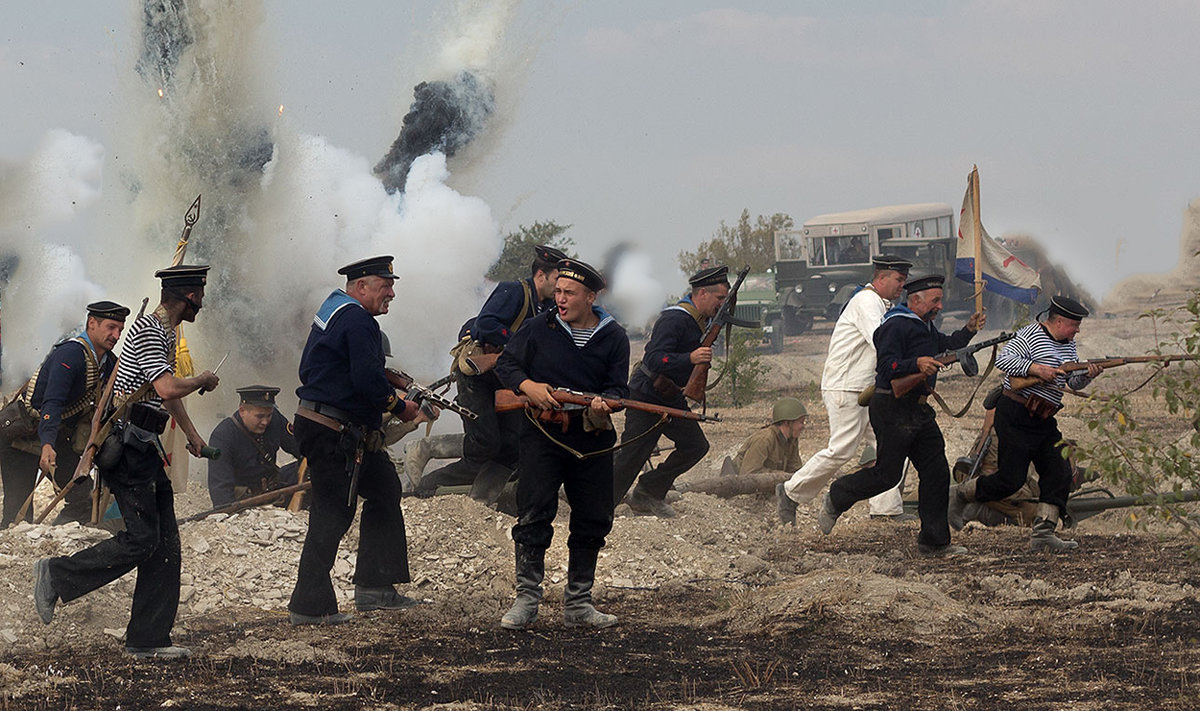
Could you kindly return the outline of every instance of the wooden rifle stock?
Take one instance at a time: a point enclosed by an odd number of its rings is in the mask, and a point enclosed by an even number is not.
[[[733,313],[736,306],[737,293],[751,268],[747,265],[741,271],[726,300],[712,320],[702,339],[700,346],[711,348],[720,334],[721,329],[725,324],[725,317]],[[695,364],[683,391],[685,397],[695,402],[704,402],[708,377],[711,367],[711,362]]]
[[[501,354],[502,353],[487,353],[471,356],[464,359],[465,363],[470,371],[467,375],[479,375],[488,372],[494,368]]]
[[[282,497],[311,489],[311,479],[296,484],[280,488],[242,499],[192,515],[181,520],[180,524],[203,519],[214,514],[231,514],[277,501]]]
[[[717,415],[710,416],[684,409],[674,408],[623,398],[601,398],[614,411],[625,408],[681,419],[700,421],[721,421]],[[496,390],[495,405],[496,412],[502,413],[523,409],[529,407],[534,407],[527,396],[518,395],[507,389]],[[589,406],[596,395],[563,389],[553,389],[552,396],[558,403]]]
[[[1070,372],[1087,369],[1090,365],[1095,364],[1107,369],[1134,363],[1157,362],[1167,363],[1176,361],[1197,360],[1197,356],[1181,355],[1151,355],[1094,359],[1078,362],[1067,362],[1058,367],[1065,372]],[[1011,389],[1016,390],[1026,388],[1044,381],[1034,376],[1009,376]]]

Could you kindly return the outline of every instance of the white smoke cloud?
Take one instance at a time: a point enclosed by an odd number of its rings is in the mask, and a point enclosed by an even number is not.
[[[55,341],[80,329],[87,302],[103,297],[103,289],[88,279],[83,260],[71,244],[56,244],[59,230],[100,197],[104,148],[93,140],[56,128],[47,132],[27,161],[0,169],[0,258],[15,257],[17,263],[3,296],[3,363],[6,388],[30,375]]]
[[[625,326],[634,328],[646,326],[656,317],[669,295],[667,290],[655,276],[651,257],[645,252],[630,247],[621,253],[612,269],[610,291],[605,302],[611,304]]]

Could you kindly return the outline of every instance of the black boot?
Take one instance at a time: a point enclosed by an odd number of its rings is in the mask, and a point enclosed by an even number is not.
[[[542,583],[544,576],[544,559],[545,549],[533,548],[515,543],[516,571],[516,599],[512,607],[503,616],[500,624],[504,629],[519,630],[527,629],[537,618],[539,604],[543,593]]]
[[[475,478],[469,495],[474,500],[489,506],[496,504],[513,473],[513,470],[497,462],[488,461],[480,470]]]
[[[564,591],[564,620],[568,626],[584,626],[598,628],[607,628],[617,624],[617,617],[597,611],[592,603],[591,592],[594,582],[595,570],[599,550],[589,549],[570,549],[569,554],[567,586]]]
[[[948,505],[947,518],[949,525],[955,530],[962,530],[966,523],[965,508],[968,504],[976,501],[976,494],[977,478],[971,478],[951,488]]]

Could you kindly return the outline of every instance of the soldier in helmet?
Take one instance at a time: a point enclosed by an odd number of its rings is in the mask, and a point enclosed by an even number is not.
[[[730,460],[737,474],[746,475],[764,471],[777,471],[788,476],[803,465],[799,450],[798,437],[806,426],[807,412],[803,402],[791,396],[778,399],[772,409],[771,424],[758,430],[743,442],[734,458]]]
[[[787,479],[792,472],[803,465],[798,438],[806,427],[807,413],[804,403],[793,397],[779,398],[772,408],[771,421],[754,432],[743,442],[733,457],[725,457],[720,476],[677,483],[676,488],[680,491],[703,493],[724,497],[746,494],[772,494],[778,483]]]

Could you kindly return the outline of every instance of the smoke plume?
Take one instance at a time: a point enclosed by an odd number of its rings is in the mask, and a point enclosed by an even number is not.
[[[450,157],[481,133],[489,116],[495,111],[494,95],[475,74],[463,70],[453,81],[424,81],[414,88],[414,99],[404,119],[400,134],[387,153],[373,169],[389,193],[403,190],[412,162],[418,157],[436,151]]]

